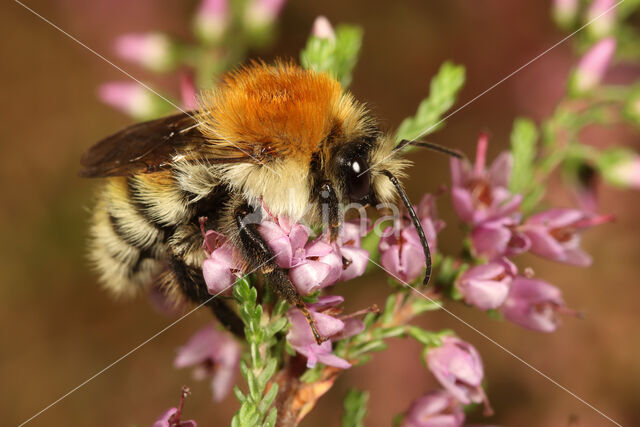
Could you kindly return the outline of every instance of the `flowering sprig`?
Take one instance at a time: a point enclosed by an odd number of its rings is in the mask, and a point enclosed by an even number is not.
[[[314,24],[311,36],[308,40],[306,47],[302,50],[300,58],[301,64],[306,68],[331,74],[346,88],[351,84],[353,70],[357,62],[362,40],[362,31],[359,27],[348,25],[340,25],[334,30],[328,20],[324,17],[318,17]]]
[[[245,394],[236,386],[233,391],[241,403],[241,407],[232,419],[231,426],[247,426],[251,425],[274,426],[276,421],[277,411],[273,404],[278,392],[278,384],[274,382],[269,382],[277,369],[279,360],[273,352],[273,348],[277,341],[275,335],[285,327],[287,322],[283,315],[286,304],[282,302],[278,302],[270,314],[264,313],[261,305],[257,303],[257,291],[246,278],[241,278],[236,283],[233,290],[233,294],[240,308],[240,314],[245,326],[245,333],[248,349],[240,363],[241,372],[247,383],[248,389]]]

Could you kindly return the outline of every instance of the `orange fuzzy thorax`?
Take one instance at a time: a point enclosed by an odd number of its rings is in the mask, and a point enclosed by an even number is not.
[[[261,157],[280,156],[306,161],[319,149],[322,142],[343,117],[340,110],[354,106],[349,96],[346,100],[338,82],[326,74],[300,68],[292,64],[282,63],[271,66],[259,63],[254,64],[226,75],[217,89],[202,95],[200,121],[204,124],[202,131],[212,142],[211,151],[227,157],[249,155]]]

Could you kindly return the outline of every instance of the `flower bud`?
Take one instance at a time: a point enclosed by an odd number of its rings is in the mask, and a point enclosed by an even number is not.
[[[571,92],[575,94],[580,94],[592,90],[600,84],[610,64],[615,52],[616,46],[616,39],[612,37],[608,37],[595,44],[590,50],[585,53],[571,77],[570,84]]]
[[[131,116],[136,119],[143,120],[151,118],[157,113],[158,109],[156,103],[155,95],[143,87],[136,83],[130,82],[110,82],[102,85],[98,88],[98,96],[101,101]]]
[[[476,349],[470,344],[452,336],[444,336],[442,340],[442,345],[428,350],[426,357],[426,361],[429,368],[444,388],[448,391],[459,401],[464,404],[486,402],[486,396],[481,385],[484,373],[482,361]]]
[[[160,72],[169,70],[174,63],[171,41],[167,36],[159,33],[148,33],[144,34],[126,34],[121,36],[116,39],[115,46],[116,53],[121,57],[151,70]]]
[[[560,27],[565,28],[571,27],[571,25],[576,21],[577,13],[579,8],[579,4],[578,0],[554,0],[552,6],[552,14],[555,21]]]
[[[331,40],[335,40],[336,36],[332,26],[329,20],[324,16],[318,16],[315,20],[313,25],[311,34],[316,37],[323,38]]]
[[[586,28],[589,33],[595,38],[597,39],[611,34],[615,26],[617,13],[616,9],[617,5],[617,0],[593,0],[585,15],[585,23],[589,23]]]
[[[640,156],[636,155],[630,158],[624,159],[618,162],[609,169],[606,176],[609,181],[620,186],[640,189]]]
[[[260,31],[272,25],[277,18],[286,0],[251,0],[246,9],[244,18],[245,24],[251,31]]]
[[[206,43],[215,43],[219,41],[224,33],[228,25],[229,17],[227,0],[203,0],[194,18],[194,30],[197,36]]]
[[[403,427],[458,427],[463,425],[465,419],[465,415],[463,410],[452,394],[444,390],[436,390],[425,395],[414,401],[411,405],[407,413],[403,423]]]

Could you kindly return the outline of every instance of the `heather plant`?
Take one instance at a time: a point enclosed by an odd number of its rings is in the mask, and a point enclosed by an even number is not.
[[[261,234],[307,304],[325,342],[317,344],[302,312],[278,299],[255,274],[244,275],[233,247],[221,233],[203,228],[204,276],[211,296],[234,299],[246,333],[242,343],[216,325],[207,325],[178,350],[175,368],[194,367],[193,379],[211,381],[214,400],[219,401],[232,391],[241,405],[231,421],[232,426],[295,425],[303,419],[343,372],[366,363],[374,353],[387,349],[389,338],[402,337],[418,341],[424,350],[418,355],[441,386],[408,403],[406,413],[395,416],[395,424],[409,426],[463,426],[467,412],[481,407],[486,416],[493,412],[486,392],[482,358],[473,345],[458,338],[453,330],[430,330],[414,325],[414,319],[456,303],[475,307],[493,318],[514,323],[533,331],[549,333],[559,328],[562,316],[576,316],[552,277],[540,277],[517,257],[525,252],[577,267],[588,267],[594,260],[579,246],[582,233],[613,220],[598,207],[597,189],[600,182],[627,188],[640,188],[640,157],[630,149],[611,144],[596,146],[583,142],[583,129],[592,126],[606,127],[615,124],[640,125],[640,81],[606,84],[606,75],[611,66],[636,61],[640,39],[625,21],[640,3],[628,0],[613,11],[614,1],[554,1],[553,16],[558,25],[570,32],[600,16],[576,36],[573,42],[580,57],[567,79],[567,91],[550,116],[537,122],[527,117],[514,117],[509,149],[489,160],[488,155],[489,135],[480,133],[474,158],[450,160],[450,181],[446,195],[426,193],[415,208],[433,255],[432,282],[424,287],[425,258],[417,231],[401,207],[378,206],[368,210],[369,219],[344,220],[337,241],[331,242],[324,231],[268,214],[260,226]],[[263,46],[275,36],[275,21],[284,1],[258,0],[235,2],[204,0],[193,18],[195,44],[188,44],[164,34],[124,35],[115,43],[118,53],[153,72],[164,73],[179,70],[181,108],[194,109],[196,91],[215,83],[215,77],[241,63],[250,47]],[[352,83],[363,33],[357,26],[333,26],[321,16],[299,58],[303,67],[332,74],[346,89]],[[465,79],[465,68],[446,61],[431,81],[429,94],[419,105],[414,116],[405,119],[396,131],[396,141],[422,139],[444,126],[444,117],[454,104]],[[108,83],[99,90],[103,100],[138,119],[150,119],[169,112],[172,106],[140,86],[127,83]],[[388,296],[383,304],[344,313],[340,291],[347,281],[381,268],[388,274]],[[344,399],[343,426],[363,425],[369,392],[351,389]],[[438,246],[438,233],[447,225],[461,224],[465,233],[458,253],[442,253]],[[551,177],[560,176],[573,201],[569,207],[552,206],[546,196]],[[154,424],[159,426],[196,425],[194,421],[180,422],[184,392],[179,409],[171,408]],[[439,218],[436,204],[449,197],[457,218]]]

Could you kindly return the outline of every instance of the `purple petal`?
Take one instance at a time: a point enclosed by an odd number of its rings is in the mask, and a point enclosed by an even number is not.
[[[309,305],[308,308],[313,311],[323,311],[329,308],[338,306],[344,302],[344,297],[337,295],[325,295],[319,297],[317,302]]]
[[[345,247],[347,246],[341,248],[342,256],[346,259],[350,261],[350,263],[346,269],[342,270],[340,278],[341,281],[347,281],[364,274],[369,260],[369,253],[367,250],[353,247]]]
[[[578,248],[579,249],[567,249],[565,252],[565,257],[564,262],[581,267],[589,267],[592,263],[592,257],[582,250]]]
[[[472,280],[487,280],[494,279],[501,275],[505,272],[505,266],[499,263],[493,262],[473,267],[466,271],[461,277],[461,281]]]
[[[492,186],[498,186],[507,188],[509,186],[509,182],[511,175],[513,160],[510,152],[502,152],[493,162],[489,170],[488,175],[489,181]]]
[[[328,275],[331,269],[330,265],[317,261],[307,260],[307,261],[290,269],[289,274],[291,280],[301,294],[308,295],[321,287],[321,283]]]
[[[319,257],[324,256],[329,254],[333,251],[333,247],[329,244],[321,240],[317,240],[309,243],[305,248],[305,252],[307,257]]]
[[[291,243],[292,248],[295,249],[304,247],[309,237],[310,233],[310,229],[300,224],[294,224],[291,229],[289,236]]]
[[[321,262],[330,267],[327,274],[320,284],[322,288],[335,284],[339,280],[342,273],[343,267],[343,263],[341,258],[337,253],[333,251],[328,254],[317,259]]]
[[[533,215],[526,220],[526,224],[540,224],[553,229],[571,225],[571,224],[584,218],[585,214],[581,211],[573,209],[552,209]]]
[[[236,372],[236,366],[230,367],[221,366],[216,371],[211,384],[214,401],[221,402],[226,397],[233,387],[235,382]]]
[[[477,255],[484,256],[490,259],[505,253],[510,240],[511,240],[512,234],[510,230],[498,224],[482,224],[473,229],[471,235],[473,249]]]
[[[531,243],[530,251],[535,254],[557,261],[563,261],[565,257],[564,253],[564,249],[560,243],[553,237],[549,233],[547,227],[532,225],[523,228],[523,234],[527,236]]]
[[[324,365],[336,367],[342,369],[347,369],[351,367],[351,364],[345,360],[331,353],[327,354],[319,354],[316,359],[321,363],[326,364]]]
[[[212,326],[207,326],[194,334],[185,345],[179,348],[177,355],[174,361],[174,366],[177,368],[181,368],[198,364],[212,357],[213,353],[213,348],[219,341],[218,333]]]
[[[231,285],[235,282],[235,277],[232,273],[227,263],[211,258],[208,258],[204,260],[202,267],[203,275],[207,286],[208,292],[212,295],[231,290]]]
[[[491,280],[470,280],[465,282],[460,288],[460,292],[463,294],[465,302],[482,310],[494,309],[502,305],[507,297],[509,290],[509,286],[510,280],[503,280],[499,281]]]
[[[473,199],[469,191],[461,187],[453,187],[451,190],[451,195],[454,209],[459,218],[463,221],[467,223],[472,223],[474,219],[474,214]]]
[[[175,408],[171,408],[163,413],[159,419],[154,422],[153,427],[170,427],[169,421],[172,416],[177,413],[177,408],[173,407]]]
[[[347,338],[358,334],[364,331],[365,325],[362,320],[355,318],[348,318],[343,321],[344,323],[344,329],[332,337],[332,341],[335,341]]]

